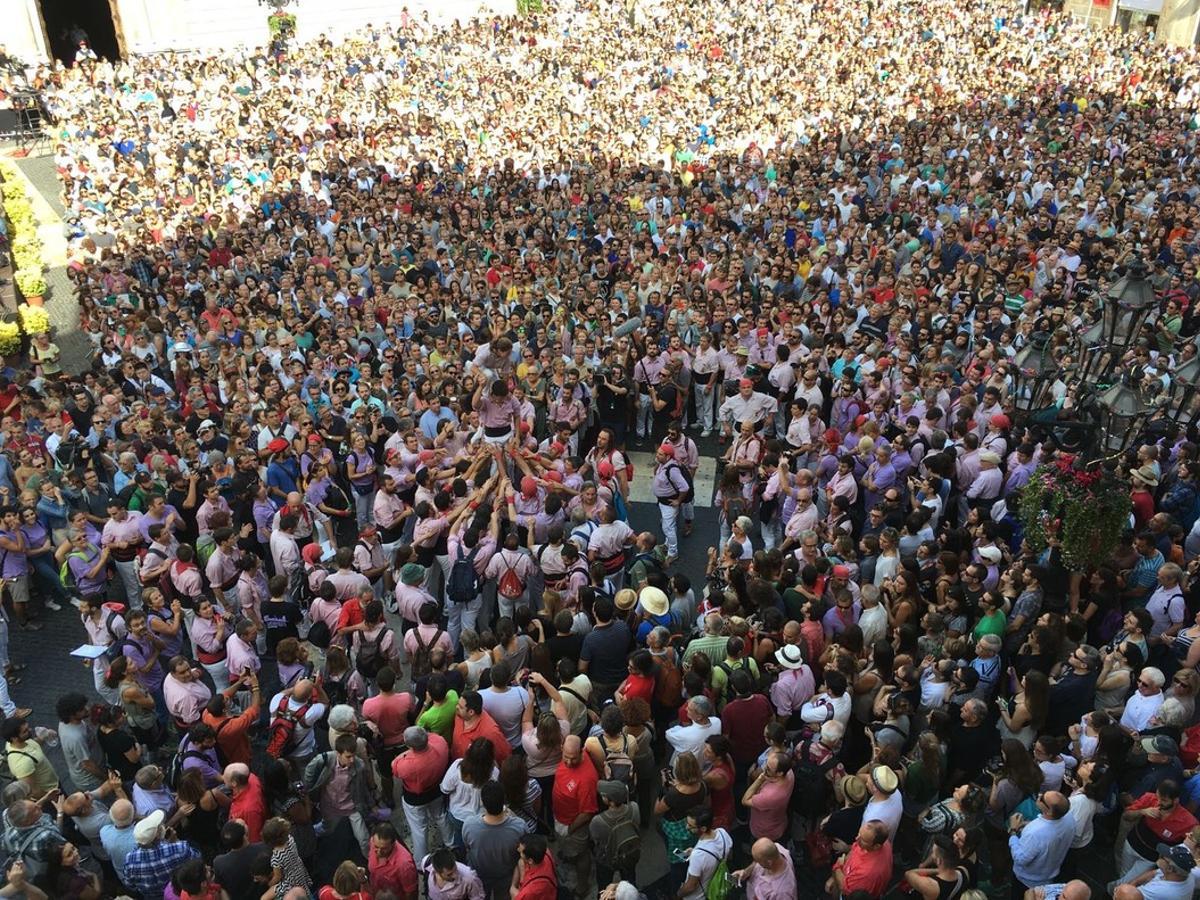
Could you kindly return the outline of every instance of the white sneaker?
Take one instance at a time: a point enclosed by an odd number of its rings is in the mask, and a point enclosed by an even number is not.
[[[70,602],[76,609],[82,610],[83,606],[81,599],[77,598],[72,598]]]
[[[44,605],[48,609],[54,611],[60,611],[62,608],[62,606],[56,602],[51,600],[47,600]]]
[[[701,438],[708,438],[711,434],[711,430],[705,428],[701,433]]]

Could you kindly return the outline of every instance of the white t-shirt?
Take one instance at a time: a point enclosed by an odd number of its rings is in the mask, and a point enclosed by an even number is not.
[[[688,861],[687,876],[698,878],[698,886],[694,891],[682,896],[682,900],[704,900],[706,886],[716,870],[721,859],[726,859],[732,851],[733,840],[730,834],[723,828],[715,828],[713,838],[699,840],[693,848]]]
[[[313,701],[302,720],[296,722],[291,743],[293,748],[289,756],[294,758],[301,759],[314,755],[316,751],[314,725],[324,716],[327,706]],[[272,698],[269,711],[270,718],[274,719],[276,711],[285,695],[282,691]],[[305,705],[289,697],[288,710],[293,713],[297,713]]]
[[[878,821],[886,826],[889,839],[894,838],[903,813],[903,798],[901,792],[898,788],[885,798],[881,799],[873,797],[868,803],[863,814],[862,822]]]

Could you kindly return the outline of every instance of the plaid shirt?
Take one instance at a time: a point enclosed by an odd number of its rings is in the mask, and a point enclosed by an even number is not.
[[[185,841],[169,841],[161,840],[149,847],[137,847],[127,856],[124,867],[124,882],[131,887],[136,888],[144,898],[158,898],[162,896],[172,874],[179,865],[191,859],[200,857],[200,853]]]
[[[0,836],[0,852],[11,858],[20,857],[25,863],[27,871],[33,876],[38,876],[46,871],[50,851],[52,847],[66,843],[66,840],[51,818],[44,813],[34,825],[22,828],[18,828],[10,825],[6,811],[3,815],[4,830]]]

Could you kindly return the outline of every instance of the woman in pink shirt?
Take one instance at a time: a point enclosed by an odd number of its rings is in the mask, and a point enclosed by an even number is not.
[[[187,628],[199,662],[210,675],[217,690],[222,692],[229,684],[225,645],[228,634],[226,618],[227,614],[207,598],[202,598],[197,604],[195,617]]]

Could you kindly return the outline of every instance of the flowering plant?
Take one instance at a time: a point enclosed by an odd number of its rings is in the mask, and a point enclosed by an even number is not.
[[[18,310],[22,327],[26,333],[32,335],[44,333],[49,331],[50,325],[49,315],[43,308],[26,305],[21,305]]]
[[[1026,546],[1038,553],[1054,542],[1060,546],[1064,563],[1073,570],[1081,571],[1109,560],[1122,530],[1126,527],[1131,507],[1130,488],[1116,473],[1104,467],[1085,468],[1077,465],[1074,456],[1062,455],[1053,463],[1039,467],[1022,490],[1018,514],[1023,526]]]
[[[18,289],[23,297],[45,296],[47,284],[39,268],[17,269],[14,274],[14,280]]]
[[[21,334],[20,327],[16,322],[6,321],[0,321],[0,355],[10,356],[19,352],[21,348]]]

